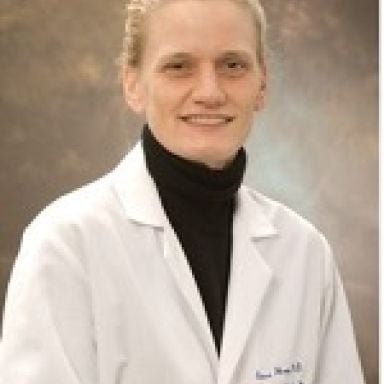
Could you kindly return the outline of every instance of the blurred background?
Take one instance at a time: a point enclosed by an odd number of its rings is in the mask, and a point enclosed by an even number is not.
[[[332,244],[349,299],[367,384],[378,384],[378,0],[264,0],[269,22],[269,95],[267,109],[257,118],[253,132],[248,142],[249,164],[246,177],[248,184],[289,206],[310,220],[325,234]],[[0,302],[2,306],[9,276],[23,229],[44,206],[57,197],[101,175],[115,165],[139,137],[141,122],[126,109],[123,102],[115,62],[120,50],[124,21],[123,0],[65,0],[0,0]]]

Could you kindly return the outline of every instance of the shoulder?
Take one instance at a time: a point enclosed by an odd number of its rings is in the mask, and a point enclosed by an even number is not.
[[[74,239],[96,243],[102,238],[106,241],[114,240],[116,236],[124,237],[123,228],[127,229],[128,222],[131,228],[137,228],[137,223],[158,225],[163,222],[163,213],[156,189],[147,171],[140,142],[133,149],[129,151],[119,163],[107,174],[93,182],[79,188],[58,198],[41,211],[26,229],[25,234],[33,233],[33,237],[40,237],[46,240],[58,235],[67,243],[72,244]]]
[[[108,222],[108,218],[114,217],[119,210],[119,204],[111,184],[110,178],[110,174],[108,174],[92,182],[59,197],[48,205],[40,212],[37,215],[26,228],[24,232],[24,237],[31,237],[35,241],[38,239],[54,239],[59,235],[73,239],[83,235],[99,223]]]

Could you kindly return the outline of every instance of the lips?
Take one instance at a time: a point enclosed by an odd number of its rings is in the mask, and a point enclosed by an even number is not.
[[[188,115],[184,115],[180,116],[181,120],[182,120],[187,123],[194,125],[205,126],[217,126],[229,123],[233,121],[234,120],[234,116],[222,114],[186,114]]]

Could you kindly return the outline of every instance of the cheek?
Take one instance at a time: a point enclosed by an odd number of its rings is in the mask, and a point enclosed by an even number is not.
[[[190,101],[189,97],[191,93],[191,80],[187,79],[161,79],[157,84],[156,88],[154,91],[154,99],[156,99],[159,106],[164,110],[168,111],[174,115],[182,112],[185,107]]]
[[[153,90],[148,93],[147,102],[147,114],[151,117],[157,121],[161,121],[166,120],[170,116],[171,106],[171,100],[169,95],[166,91],[162,92],[162,91]]]
[[[247,78],[238,83],[232,84],[227,87],[227,91],[232,99],[237,105],[239,109],[246,113],[253,110],[255,103],[257,100],[260,93],[260,83],[256,81],[252,78],[252,79]]]
[[[239,104],[240,105],[241,113],[243,117],[244,120],[248,121],[254,117],[255,110],[256,112],[257,110],[257,99],[255,94],[250,94],[249,97],[242,99]]]

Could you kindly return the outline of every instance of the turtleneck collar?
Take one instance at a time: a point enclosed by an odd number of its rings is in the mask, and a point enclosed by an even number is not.
[[[170,152],[158,142],[147,125],[145,125],[143,131],[142,140],[147,166],[159,189],[169,190],[170,192],[178,194],[190,200],[209,203],[226,201],[232,199],[239,187],[242,181],[246,164],[246,154],[243,148],[240,149],[235,158],[228,166],[221,170],[217,170],[211,169],[203,165],[182,158]]]

